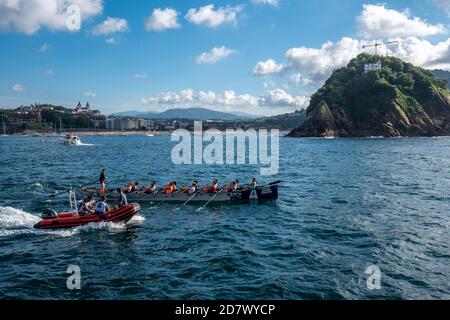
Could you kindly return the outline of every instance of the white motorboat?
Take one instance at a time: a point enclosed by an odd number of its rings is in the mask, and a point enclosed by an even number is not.
[[[75,135],[71,134],[68,134],[63,138],[62,143],[65,145],[81,145],[81,141],[79,137]]]

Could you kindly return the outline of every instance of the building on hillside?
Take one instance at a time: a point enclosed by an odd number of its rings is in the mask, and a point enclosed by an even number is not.
[[[91,111],[89,102],[86,103],[85,107],[82,106],[80,102],[79,101],[76,107],[73,111],[74,114],[91,114]]]
[[[8,124],[16,125],[20,125],[33,123],[37,123],[42,122],[41,112],[39,111],[35,111],[37,112],[18,112],[8,116],[7,119]]]
[[[375,63],[368,63],[364,65],[364,72],[367,73],[374,70],[381,70],[382,68],[382,66],[381,61],[379,61]]]
[[[21,125],[22,124],[35,123],[42,122],[42,117],[41,110],[42,109],[31,106],[21,106],[15,110],[15,113],[7,117],[8,119],[8,123],[13,124]]]

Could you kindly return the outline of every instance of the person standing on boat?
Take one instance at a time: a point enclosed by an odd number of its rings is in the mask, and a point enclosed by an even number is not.
[[[110,209],[107,203],[106,204],[107,199],[106,196],[102,196],[100,200],[98,201],[96,205],[95,214],[100,215],[106,214]]]
[[[127,198],[125,194],[122,190],[121,188],[117,188],[117,194],[119,195],[118,199],[117,208],[122,208],[128,204]]]
[[[100,193],[103,194],[104,194],[105,190],[106,173],[106,169],[102,169],[101,173],[100,174],[99,180],[100,184]]]

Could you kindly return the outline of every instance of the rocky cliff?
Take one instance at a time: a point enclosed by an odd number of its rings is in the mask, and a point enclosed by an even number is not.
[[[393,137],[400,136],[429,136],[450,135],[450,91],[446,88],[447,84],[446,80],[436,78],[431,72],[393,57],[376,57],[366,54],[362,54],[350,61],[347,66],[334,71],[332,75],[318,91],[312,96],[304,123],[288,135],[295,137],[356,137],[379,136]],[[373,63],[375,59],[381,61],[381,69],[364,72],[364,64]]]

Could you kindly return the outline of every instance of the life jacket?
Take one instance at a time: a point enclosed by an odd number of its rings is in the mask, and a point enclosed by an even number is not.
[[[174,189],[174,186],[172,185],[167,187],[166,186],[165,192],[166,194],[170,194],[173,193]]]
[[[98,213],[105,213],[106,211],[106,203],[102,201],[98,201],[100,202],[97,202],[95,212]]]
[[[211,184],[209,191],[212,192],[217,192],[217,184],[213,184],[212,186]]]

